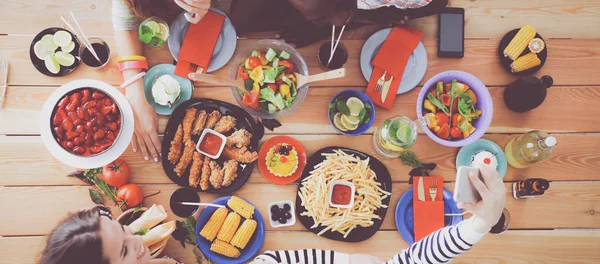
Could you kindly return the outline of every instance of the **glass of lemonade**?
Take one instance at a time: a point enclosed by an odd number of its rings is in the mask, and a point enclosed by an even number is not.
[[[382,126],[376,129],[373,136],[373,144],[377,153],[382,156],[388,158],[397,158],[402,152],[411,148],[417,140],[417,126],[414,121],[405,116],[394,116],[384,121]]]
[[[159,47],[166,43],[170,33],[169,26],[163,19],[153,16],[148,18],[141,23],[139,27],[139,40],[151,47]]]

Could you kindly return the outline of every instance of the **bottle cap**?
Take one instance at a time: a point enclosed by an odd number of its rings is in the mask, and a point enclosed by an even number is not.
[[[557,141],[555,137],[550,136],[545,139],[544,138],[544,143],[549,147],[554,147],[557,143]]]
[[[548,88],[552,86],[553,85],[553,81],[552,77],[548,75],[543,75],[545,76],[542,76],[540,80],[541,80],[542,85],[544,88]]]

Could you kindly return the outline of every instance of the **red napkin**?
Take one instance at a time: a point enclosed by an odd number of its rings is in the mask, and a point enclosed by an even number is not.
[[[381,47],[378,53],[372,61],[373,69],[366,93],[373,101],[377,105],[387,109],[391,109],[393,103],[402,78],[403,73],[410,56],[422,38],[424,34],[416,29],[405,27],[394,27]],[[384,71],[388,72],[386,80],[390,80],[390,75],[394,77],[389,88],[387,97],[385,103],[381,102],[381,93],[375,91],[375,86],[379,78],[383,75]]]
[[[425,177],[413,177],[413,201],[414,223],[414,230],[415,242],[435,231],[443,227],[444,227],[444,211],[443,188],[443,177],[435,176],[429,176]],[[425,192],[425,201],[418,200],[418,186],[419,178],[423,178],[423,184]],[[437,181],[437,193],[435,201],[431,200],[429,189],[433,181]]]
[[[179,53],[178,60],[174,73],[184,78],[188,78],[188,74],[196,71],[189,70],[192,63],[203,69],[202,73],[205,73],[209,64],[225,18],[223,15],[210,11],[196,24],[191,24],[188,30]]]

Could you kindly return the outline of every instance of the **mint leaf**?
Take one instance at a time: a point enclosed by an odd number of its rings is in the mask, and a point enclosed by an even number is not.
[[[89,194],[92,201],[96,204],[100,204],[104,205],[104,202],[102,196],[95,190],[90,188],[89,190]]]
[[[366,114],[366,109],[363,107],[360,111],[358,117],[361,122],[364,118]]]
[[[337,102],[337,110],[341,113],[345,115],[350,116],[350,111],[348,107],[344,101],[341,100]]]

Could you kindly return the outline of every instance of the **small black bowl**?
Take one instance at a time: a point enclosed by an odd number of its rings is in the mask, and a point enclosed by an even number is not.
[[[176,215],[183,218],[191,216],[195,214],[198,210],[200,206],[196,206],[176,204],[178,202],[189,202],[198,203],[200,202],[200,198],[196,190],[189,188],[179,188],[171,195],[170,200],[170,207],[172,212]]]
[[[81,61],[78,54],[80,46],[80,43],[76,36],[70,31],[63,28],[55,27],[45,29],[36,35],[33,39],[30,45],[30,59],[34,67],[40,72],[45,75],[52,77],[57,77],[64,76],[72,72],[79,66]],[[46,67],[44,60],[39,59],[35,54],[34,50],[34,46],[36,42],[40,40],[44,35],[49,34],[53,35],[53,34],[60,30],[68,32],[72,36],[72,40],[74,43],[74,49],[69,53],[75,57],[75,61],[73,65],[66,67],[61,65],[58,73],[56,74],[51,73]],[[61,50],[60,46],[57,50]]]
[[[538,55],[539,60],[540,58],[541,64],[531,69],[520,72],[513,73],[510,66],[513,61],[509,58],[503,55],[504,49],[508,46],[510,42],[518,32],[521,28],[517,28],[510,31],[501,39],[500,44],[498,50],[498,54],[502,67],[509,72],[517,76],[525,76],[534,74],[542,68],[546,62],[548,50],[548,44],[537,32],[535,38],[539,38],[543,40],[545,44],[545,47]],[[522,56],[530,52],[531,52],[528,47],[518,56]]]

